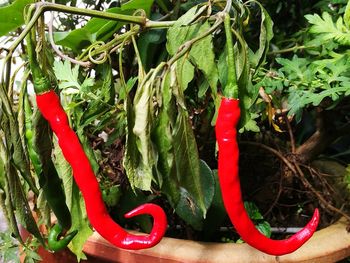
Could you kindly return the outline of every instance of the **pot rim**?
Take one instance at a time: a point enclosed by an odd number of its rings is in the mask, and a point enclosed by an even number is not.
[[[319,263],[328,262],[335,262],[350,256],[350,234],[347,230],[347,222],[345,218],[341,218],[338,222],[316,232],[303,246],[293,253],[282,256],[272,256],[259,251],[246,244],[218,243],[201,242],[164,237],[160,243],[152,248],[134,251],[117,248],[104,239],[96,232],[86,241],[83,251],[87,254],[99,257],[104,260],[109,260],[112,262],[132,262],[149,263],[158,262],[177,263],[181,262],[192,263],[210,263],[257,262],[310,262],[310,261]]]

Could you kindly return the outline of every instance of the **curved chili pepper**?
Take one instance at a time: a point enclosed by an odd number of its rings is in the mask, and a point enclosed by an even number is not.
[[[286,240],[273,240],[268,238],[259,232],[249,217],[245,209],[243,204],[238,173],[239,157],[239,150],[236,139],[236,129],[240,116],[239,99],[222,98],[215,129],[219,148],[218,167],[219,180],[221,186],[223,199],[225,207],[234,226],[238,233],[246,243],[268,254],[277,255],[281,255],[290,253],[296,250],[308,240],[312,236],[316,229],[319,221],[319,211],[316,209],[312,218],[308,224],[301,230]]]
[[[154,225],[150,234],[146,236],[138,236],[128,233],[121,227],[110,217],[104,204],[99,186],[89,161],[85,153],[75,132],[70,128],[67,116],[60,103],[59,98],[53,90],[41,94],[37,94],[36,98],[38,107],[44,117],[49,123],[53,131],[56,135],[58,139],[59,145],[65,158],[70,164],[72,168],[74,178],[78,186],[82,193],[85,202],[87,214],[91,224],[100,235],[110,242],[118,247],[128,249],[142,249],[151,247],[157,244],[161,239],[165,233],[167,225],[167,221],[165,213],[159,206],[152,204],[145,204],[138,207],[125,215],[126,218],[146,214],[150,214],[154,219]]]
[[[52,227],[48,236],[48,245],[49,249],[56,252],[61,250],[65,248],[75,236],[76,235],[78,231],[76,230],[72,231],[72,232],[67,234],[62,238],[60,239],[61,234],[63,231],[64,230],[62,226],[58,223]]]

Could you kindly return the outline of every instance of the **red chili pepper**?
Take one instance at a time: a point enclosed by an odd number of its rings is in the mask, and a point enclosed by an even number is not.
[[[316,229],[319,221],[319,213],[317,208],[312,218],[305,228],[286,240],[273,240],[268,238],[259,232],[249,217],[244,207],[241,194],[238,168],[239,162],[239,150],[236,138],[236,129],[240,116],[239,99],[222,98],[216,125],[216,135],[219,149],[218,166],[219,181],[221,186],[224,205],[235,228],[244,241],[250,245],[268,254],[277,255],[281,255],[291,253],[301,246],[312,236]]]
[[[70,164],[72,168],[75,181],[82,193],[85,203],[88,217],[91,224],[100,235],[113,244],[118,247],[128,249],[142,249],[151,247],[157,244],[161,239],[165,233],[167,225],[167,220],[164,211],[158,206],[154,204],[145,204],[138,207],[125,215],[126,218],[144,214],[150,214],[154,219],[154,225],[150,234],[145,236],[132,235],[127,232],[121,227],[110,217],[104,204],[99,186],[89,161],[85,153],[75,132],[70,128],[67,116],[60,103],[59,98],[53,90],[51,90],[36,96],[37,104],[43,116],[49,123],[53,131],[56,135],[58,139],[59,145],[65,158]]]

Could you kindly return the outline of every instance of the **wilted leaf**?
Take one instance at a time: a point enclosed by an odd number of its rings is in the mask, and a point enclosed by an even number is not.
[[[19,27],[24,23],[24,14],[23,16],[25,6],[34,2],[33,0],[15,0],[17,1],[13,1],[11,5],[3,7],[0,7],[0,37],[5,35]]]

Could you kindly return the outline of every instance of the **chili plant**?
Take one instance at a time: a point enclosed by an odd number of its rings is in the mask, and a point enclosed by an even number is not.
[[[27,202],[27,192],[33,192],[36,200],[35,213],[50,228],[49,208],[55,213],[59,224],[51,230],[53,234],[61,235],[69,228],[77,232],[68,247],[81,259],[85,257],[81,247],[92,232],[91,225],[109,241],[120,247],[138,249],[152,246],[159,242],[167,227],[165,214],[158,204],[164,205],[195,230],[200,231],[207,225],[211,217],[210,212],[213,207],[223,210],[216,173],[207,165],[215,158],[214,127],[222,101],[234,99],[236,118],[230,127],[222,128],[220,123],[225,122],[219,113],[217,132],[219,143],[219,173],[225,204],[235,225],[245,241],[268,253],[277,254],[289,253],[299,247],[315,230],[317,223],[317,210],[301,243],[291,241],[287,250],[280,247],[276,250],[257,245],[258,238],[249,238],[249,233],[260,236],[247,215],[244,220],[250,224],[250,231],[244,231],[232,213],[226,183],[228,169],[222,167],[226,155],[234,158],[232,165],[238,168],[238,151],[225,153],[222,144],[224,130],[257,131],[256,115],[252,110],[259,93],[259,88],[251,82],[257,79],[265,60],[273,34],[273,23],[266,9],[257,1],[197,1],[137,0],[93,3],[84,0],[87,8],[78,8],[73,0],[69,7],[66,0],[55,3],[16,0],[13,4],[0,8],[1,16],[16,11],[14,24],[3,22],[2,36],[21,26],[24,21],[18,10],[26,14],[26,22],[19,35],[11,39],[10,47],[6,48],[0,89],[2,116],[0,153],[2,201],[12,231],[24,246],[16,224],[21,224],[45,246],[47,237],[40,232]],[[126,214],[126,218],[147,213],[154,216],[153,228],[149,218],[141,217],[132,221],[144,231],[152,231],[147,237],[129,235],[110,216],[114,209],[127,210],[131,204],[142,206]],[[47,208],[42,200],[49,201],[51,188],[42,183],[40,167],[45,173],[46,183],[51,184],[49,177],[57,173],[62,182],[55,181],[64,191],[57,190],[57,198],[64,200],[71,216],[71,224],[62,225],[63,220],[51,204]],[[19,44],[27,51],[20,56],[27,62],[23,66],[32,73],[26,73],[19,90],[13,85],[17,71],[11,72],[12,59]],[[30,134],[30,116],[32,111],[41,113],[42,128],[46,129],[45,145],[39,142],[40,134],[36,134],[36,151],[41,162],[35,157]],[[203,138],[211,141],[212,155],[208,158],[198,143]],[[80,20],[82,27],[74,29],[76,20],[65,15],[72,14],[92,18],[86,22]],[[45,23],[44,16],[53,11],[61,23]],[[111,203],[104,190],[112,186],[116,197]],[[235,184],[236,194],[240,198],[239,184]],[[124,222],[119,213],[114,217],[119,222]],[[27,86],[33,86],[35,95],[29,92]],[[240,202],[239,209],[243,211],[245,206]],[[113,149],[119,149],[112,159]],[[235,179],[239,175],[235,169]]]

